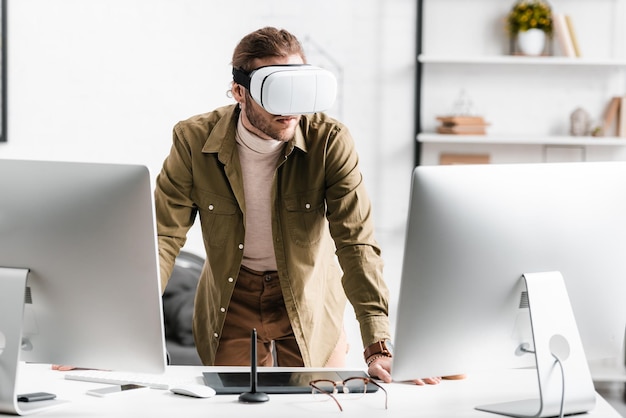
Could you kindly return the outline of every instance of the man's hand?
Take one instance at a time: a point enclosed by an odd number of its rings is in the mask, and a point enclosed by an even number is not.
[[[372,377],[377,378],[381,380],[386,383],[391,383],[392,381],[391,373],[392,359],[387,357],[381,357],[373,361],[368,368],[368,374]],[[442,379],[441,377],[432,377],[428,378],[414,379],[409,381],[417,385],[423,385],[430,384],[434,385],[440,383]]]
[[[68,371],[76,369],[76,367],[67,365],[56,365],[54,364],[51,366],[52,370],[64,371]]]

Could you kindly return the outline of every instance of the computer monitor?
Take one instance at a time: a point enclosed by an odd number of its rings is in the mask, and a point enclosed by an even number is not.
[[[15,387],[19,362],[65,364],[79,367],[152,373],[164,372],[166,362],[153,199],[149,174],[146,167],[135,165],[13,160],[0,160],[0,411],[21,414],[43,406],[46,402],[16,403]]]
[[[560,352],[568,381],[565,402],[572,406],[579,395],[585,398],[577,409],[593,408],[593,388],[586,360],[623,359],[623,342],[626,322],[626,162],[592,163],[581,163],[442,166],[422,166],[414,169],[395,335],[396,350],[392,375],[398,380],[420,377],[466,373],[482,369],[533,366],[538,367],[541,397],[527,405],[528,415],[502,412],[513,416],[550,416],[562,393],[561,376],[551,356]],[[556,288],[534,290],[550,283],[556,283]],[[582,395],[568,392],[575,389],[583,391]]]

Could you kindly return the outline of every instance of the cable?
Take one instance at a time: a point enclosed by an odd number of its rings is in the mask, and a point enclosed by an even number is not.
[[[553,353],[551,353],[554,358],[555,358],[556,362],[559,366],[561,371],[562,385],[561,398],[560,407],[559,418],[563,418],[564,416],[564,412],[565,390],[565,375],[563,365],[559,357]]]
[[[565,377],[564,368],[561,360],[556,354],[552,353],[551,354],[554,358],[556,363],[558,364],[561,371],[561,379],[562,385],[561,396],[560,407],[559,418],[564,418],[565,389]],[[526,353],[535,353],[535,351],[528,348],[524,345],[521,345],[519,348],[520,351]]]

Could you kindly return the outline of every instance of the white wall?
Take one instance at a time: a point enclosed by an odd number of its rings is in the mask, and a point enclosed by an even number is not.
[[[179,120],[230,102],[225,93],[229,87],[231,51],[242,36],[261,26],[270,25],[287,28],[302,39],[311,61],[339,70],[343,83],[340,100],[334,111],[350,128],[357,142],[365,176],[375,203],[380,226],[385,229],[397,229],[397,209],[403,210],[407,180],[395,180],[407,176],[412,164],[415,4],[410,0],[323,0],[312,3],[302,0],[237,0],[221,1],[187,0],[9,0],[9,54],[8,143],[0,145],[0,158],[57,159],[140,163],[145,164],[156,174],[170,146],[172,125]]]
[[[343,81],[340,100],[334,111],[350,128],[356,141],[366,182],[372,197],[380,241],[386,248],[389,282],[396,298],[404,223],[413,158],[415,1],[408,0],[212,0],[8,0],[8,143],[0,143],[0,158],[43,159],[146,164],[155,178],[170,147],[172,126],[179,120],[230,102],[225,93],[229,87],[231,51],[242,36],[262,26],[270,25],[287,28],[303,41],[311,63],[328,66],[339,73]],[[354,347],[351,355],[361,366],[358,330],[351,320],[348,332]],[[186,249],[202,254],[202,243],[195,228]]]

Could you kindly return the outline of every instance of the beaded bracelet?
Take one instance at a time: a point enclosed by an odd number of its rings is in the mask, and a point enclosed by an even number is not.
[[[387,354],[377,353],[379,354],[375,354],[369,357],[366,362],[368,368],[375,360],[376,360],[380,358],[391,358],[391,356]]]

